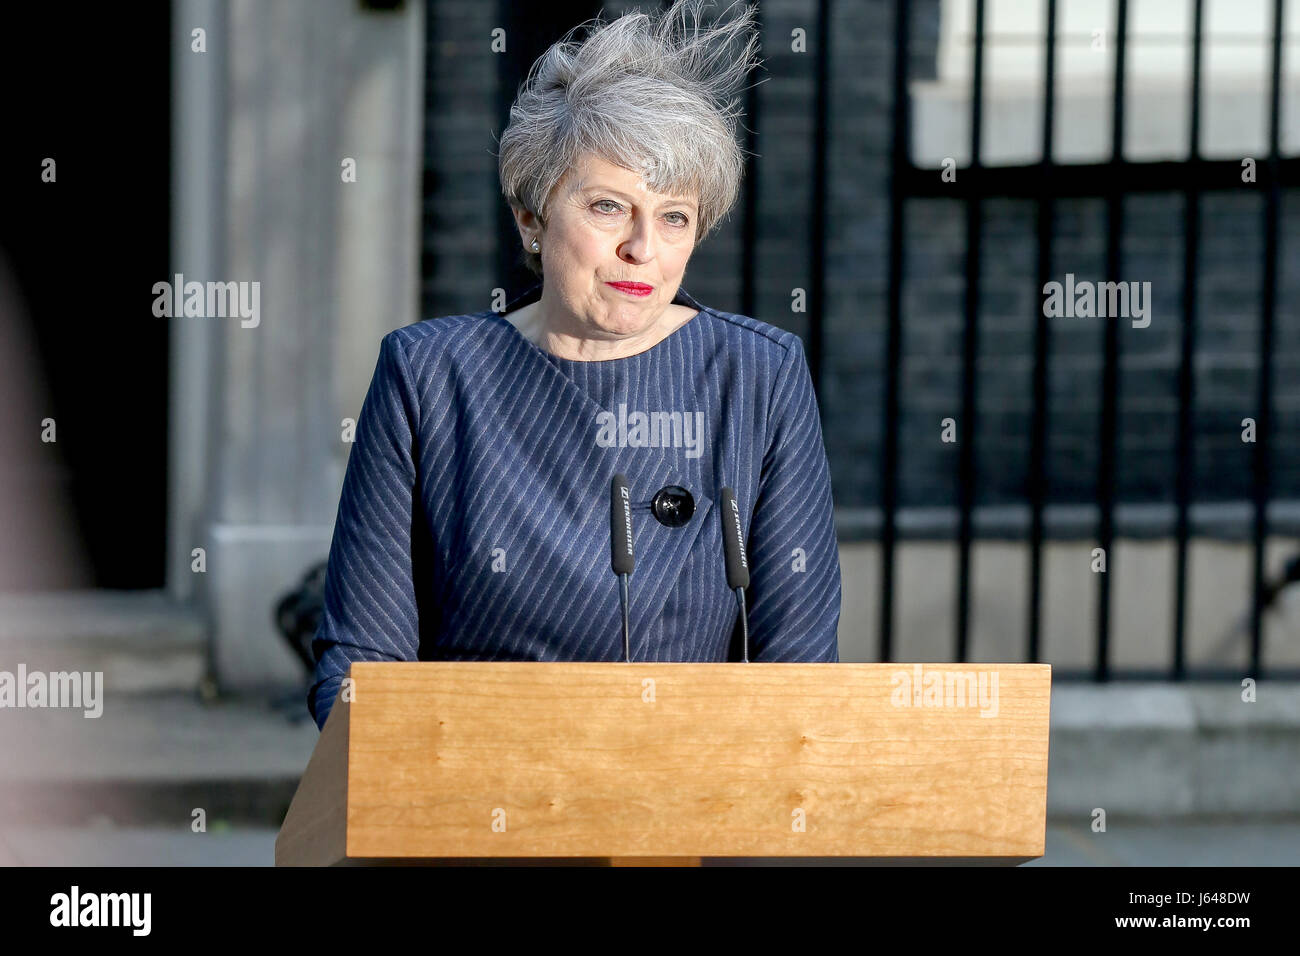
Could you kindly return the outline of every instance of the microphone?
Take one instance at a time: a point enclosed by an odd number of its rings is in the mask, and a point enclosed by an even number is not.
[[[720,493],[720,511],[727,583],[737,596],[742,628],[743,643],[742,648],[743,662],[749,662],[747,616],[744,592],[750,581],[749,570],[741,526],[740,513],[734,491],[729,487],[723,487]]]
[[[625,661],[630,663],[629,599],[628,588],[629,578],[634,569],[634,558],[629,485],[626,476],[617,472],[611,479],[610,504],[611,555],[611,567],[619,579]]]

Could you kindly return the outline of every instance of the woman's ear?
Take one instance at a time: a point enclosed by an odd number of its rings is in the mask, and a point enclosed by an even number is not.
[[[524,246],[528,246],[532,239],[539,235],[543,227],[540,219],[530,211],[521,207],[512,204],[511,209]]]

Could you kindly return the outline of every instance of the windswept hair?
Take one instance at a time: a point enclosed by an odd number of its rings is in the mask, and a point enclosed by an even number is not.
[[[699,197],[696,243],[706,238],[736,201],[744,169],[744,156],[735,136],[741,113],[739,98],[750,70],[759,65],[759,38],[754,7],[733,1],[712,23],[701,23],[701,14],[711,0],[678,0],[669,9],[650,15],[634,11],[607,23],[598,17],[573,28],[534,62],[510,110],[510,120],[498,143],[499,175],[503,194],[511,205],[535,213],[545,228],[552,190],[567,171],[587,153],[640,173],[648,188],[656,192]],[[541,277],[541,255],[526,251],[525,265]],[[574,39],[577,31],[588,30],[581,43]]]

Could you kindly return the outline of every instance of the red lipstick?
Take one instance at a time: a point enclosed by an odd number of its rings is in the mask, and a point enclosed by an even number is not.
[[[653,286],[637,282],[608,282],[606,284],[624,293],[638,297],[644,297],[649,295],[653,290]]]

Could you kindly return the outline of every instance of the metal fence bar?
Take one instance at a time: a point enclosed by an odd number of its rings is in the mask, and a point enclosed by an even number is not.
[[[970,634],[970,590],[972,535],[972,516],[976,478],[977,362],[983,201],[978,191],[966,200],[965,242],[966,246],[961,410],[959,427],[958,498],[959,511],[957,593],[955,616],[955,654],[958,661],[968,661]],[[986,0],[976,0],[973,62],[969,169],[963,175],[978,179],[981,163]]]
[[[1200,240],[1200,191],[1190,186],[1184,193],[1183,323],[1180,346],[1179,388],[1179,409],[1175,500],[1176,504],[1176,542],[1172,678],[1177,681],[1186,679],[1186,657],[1185,653],[1190,502],[1192,497],[1194,460],[1194,426],[1196,326],[1198,321],[1197,298],[1197,274]],[[1200,151],[1204,0],[1194,0],[1188,162],[1199,163]]]
[[[910,43],[908,0],[894,0],[894,56],[891,153],[886,352],[884,366],[885,376],[882,406],[882,446],[880,480],[880,496],[882,519],[880,538],[881,583],[879,629],[879,660],[892,661],[898,471],[899,389],[900,384],[903,247],[905,202],[903,178],[910,164],[909,133],[909,102],[907,84]]]
[[[593,18],[602,10],[597,0],[553,0],[545,6],[498,0],[495,14],[509,39],[507,55],[496,57],[495,125],[493,132],[498,138],[510,120],[510,108],[532,64],[570,28]],[[535,283],[537,278],[522,265],[523,253],[520,234],[512,210],[505,201],[496,202],[496,223],[495,272],[510,299]],[[433,12],[433,0],[425,0],[426,47],[436,43],[435,30],[438,21]],[[493,193],[500,196],[496,165],[489,165],[484,171]],[[433,96],[433,66],[427,68],[424,94],[427,100]],[[431,253],[425,253],[426,259],[421,266],[421,274],[426,276],[432,273]],[[422,188],[422,195],[428,195],[434,187],[427,180]],[[431,179],[434,171],[425,170],[426,178]]]
[[[1109,676],[1111,577],[1115,570],[1114,539],[1114,516],[1119,396],[1119,321],[1117,316],[1104,320],[1104,361],[1099,439],[1101,445],[1098,468],[1098,498],[1099,514],[1098,545],[1103,551],[1107,569],[1098,574],[1097,615],[1097,641],[1094,680],[1106,682]],[[1127,28],[1127,0],[1117,0],[1117,18],[1114,87],[1112,93],[1112,164],[1122,160],[1124,141],[1125,67]],[[1106,270],[1108,282],[1120,282],[1121,247],[1124,224],[1124,193],[1112,184],[1107,191],[1107,237]]]
[[[1031,511],[1029,543],[1030,549],[1030,575],[1027,614],[1027,662],[1037,662],[1041,655],[1043,511],[1047,492],[1046,458],[1048,411],[1049,326],[1042,300],[1042,291],[1051,278],[1055,221],[1055,204],[1052,192],[1052,168],[1054,149],[1057,13],[1057,0],[1047,0],[1044,75],[1045,80],[1037,206],[1037,280],[1032,300],[1035,304],[1034,359],[1030,465],[1027,485]]]
[[[818,403],[824,407],[821,391],[824,368],[824,318],[828,308],[825,298],[826,280],[826,214],[828,167],[830,25],[832,0],[819,0],[816,25],[815,132],[812,193],[811,238],[812,251],[810,300],[812,305],[808,335],[807,358]]]
[[[1273,0],[1272,69],[1269,112],[1269,148],[1265,173],[1267,185],[1264,213],[1265,241],[1259,338],[1259,371],[1256,416],[1256,438],[1253,461],[1253,571],[1250,674],[1257,679],[1261,676],[1265,561],[1264,549],[1268,533],[1267,506],[1271,494],[1270,455],[1272,412],[1272,357],[1276,300],[1280,190],[1279,148],[1280,126],[1280,91],[1282,66],[1283,0]]]
[[[758,201],[759,193],[757,179],[759,166],[754,160],[758,137],[760,105],[757,82],[747,88],[746,95],[745,173],[742,184],[741,286],[740,313],[750,317],[756,315],[756,260],[758,253]],[[762,24],[760,18],[759,27],[761,38]]]

